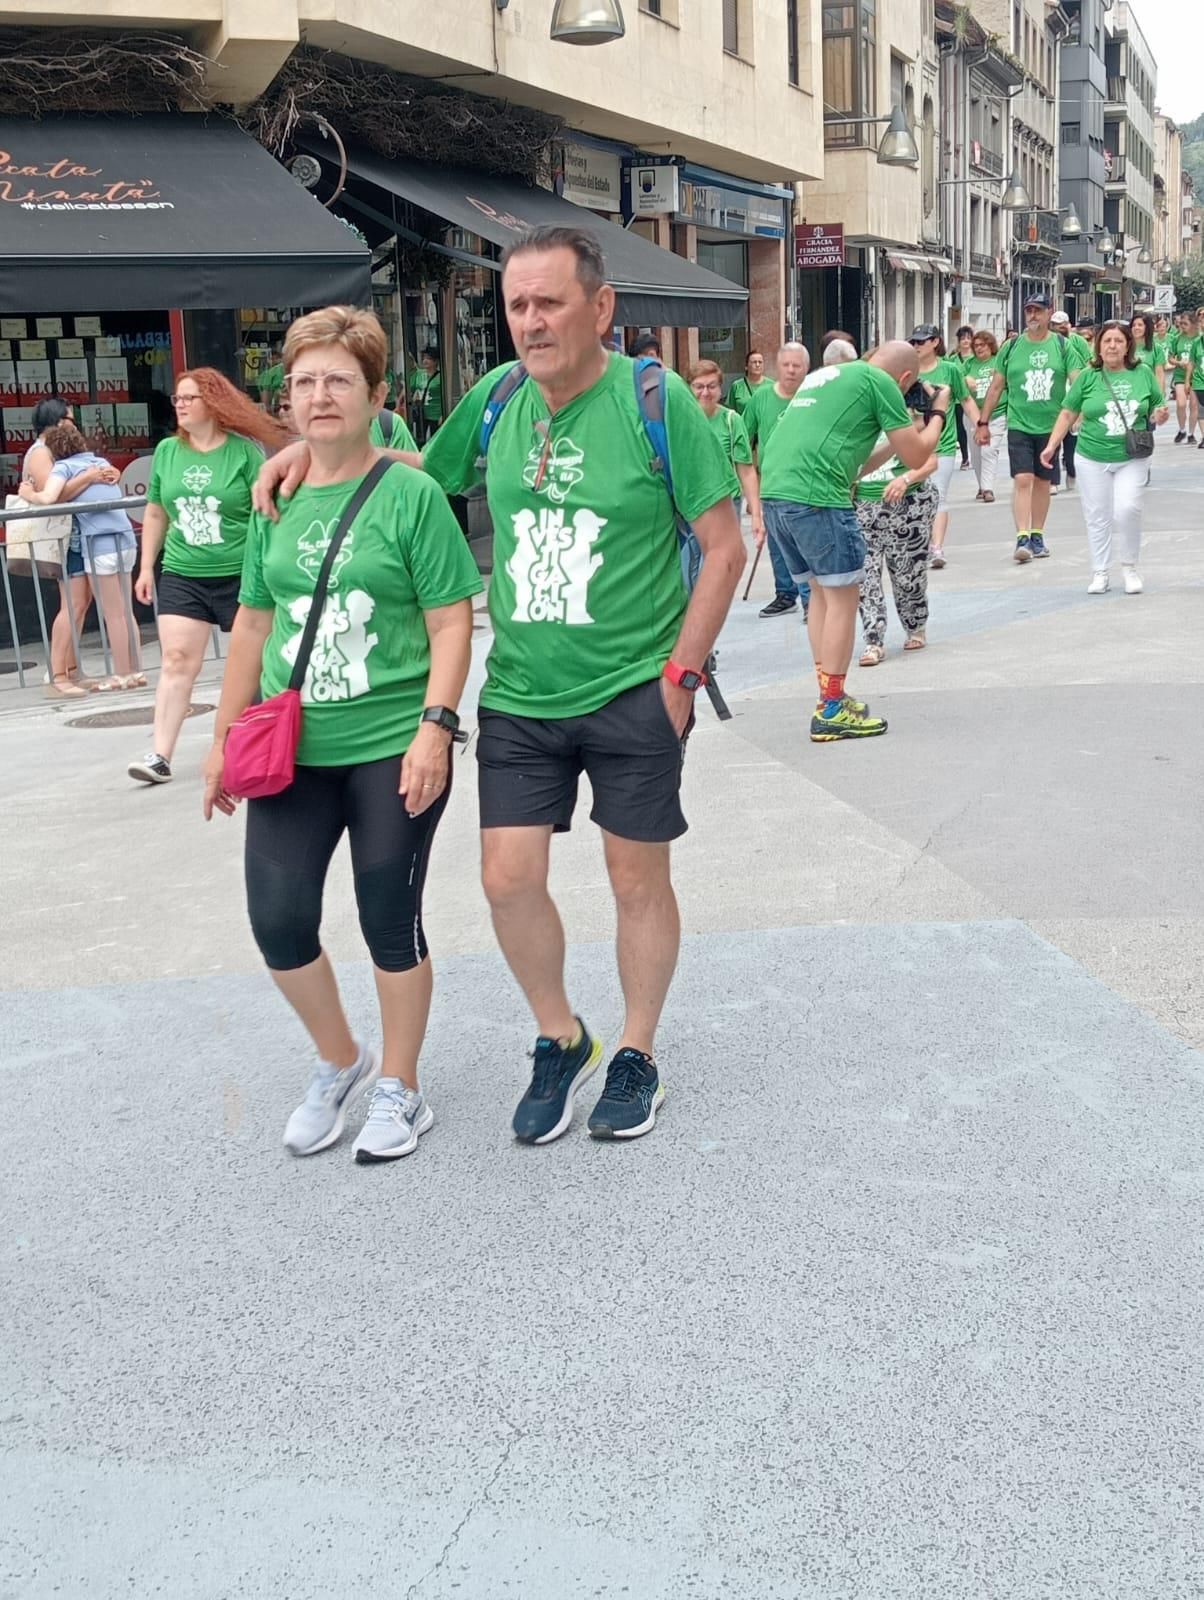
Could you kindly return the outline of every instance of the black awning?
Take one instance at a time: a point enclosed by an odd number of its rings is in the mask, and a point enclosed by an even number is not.
[[[725,327],[743,321],[747,312],[748,290],[548,191],[469,170],[401,162],[356,149],[348,154],[353,174],[457,226],[505,247],[528,227],[541,225],[584,226],[597,236],[605,255],[609,280],[617,291],[617,321],[628,325]],[[314,144],[314,153],[329,158],[329,150]]]
[[[299,186],[282,165],[236,125],[222,119],[166,115],[123,118],[0,119],[0,312],[30,312],[304,306],[367,302],[370,295],[370,256],[362,241]]]

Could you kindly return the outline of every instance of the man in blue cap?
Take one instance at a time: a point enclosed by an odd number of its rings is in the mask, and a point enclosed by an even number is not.
[[[1016,531],[1015,561],[1023,563],[1049,555],[1043,535],[1049,508],[1053,468],[1044,466],[1041,457],[1060,412],[1067,389],[1084,363],[1072,346],[1051,330],[1051,300],[1043,294],[1032,294],[1025,303],[1025,332],[1004,344],[996,359],[997,372],[981,408],[977,437],[980,445],[990,444],[989,419],[1006,389],[1008,403],[1008,450],[1013,483],[1013,509]]]

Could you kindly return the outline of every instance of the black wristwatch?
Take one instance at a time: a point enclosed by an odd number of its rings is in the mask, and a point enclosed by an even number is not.
[[[460,731],[460,719],[456,712],[446,707],[437,705],[426,707],[420,721],[433,723],[450,734],[453,742],[467,742],[467,735]]]

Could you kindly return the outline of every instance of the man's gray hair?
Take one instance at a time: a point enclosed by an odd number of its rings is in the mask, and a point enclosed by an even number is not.
[[[837,339],[830,342],[823,353],[822,362],[824,366],[855,361],[858,357],[855,347],[848,341],[841,339]]]
[[[507,246],[500,260],[503,273],[513,257],[527,253],[545,253],[560,249],[571,250],[576,258],[576,276],[588,295],[594,295],[606,282],[605,258],[597,237],[587,229],[567,226],[545,225],[529,229]]]

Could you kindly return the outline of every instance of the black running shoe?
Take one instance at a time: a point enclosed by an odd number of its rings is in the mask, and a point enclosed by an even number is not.
[[[171,781],[172,775],[170,764],[156,753],[151,752],[141,760],[130,763],[127,769],[129,777],[145,783],[155,785],[163,784]]]
[[[797,595],[779,594],[758,613],[761,618],[781,616],[794,611],[797,605]]]
[[[577,1043],[564,1046],[558,1040],[540,1036],[535,1043],[531,1084],[515,1111],[512,1124],[515,1137],[522,1142],[540,1144],[553,1141],[564,1133],[572,1121],[575,1095],[580,1086],[596,1071],[602,1056],[602,1042],[591,1037],[581,1019],[576,1018],[582,1035]]]
[[[1187,437],[1186,430],[1179,430],[1174,437],[1173,443],[1178,444],[1184,441]]]
[[[617,1139],[638,1137],[652,1130],[665,1094],[654,1059],[644,1053],[628,1047],[619,1051],[608,1066],[606,1086],[588,1121],[588,1131],[594,1139]]]

